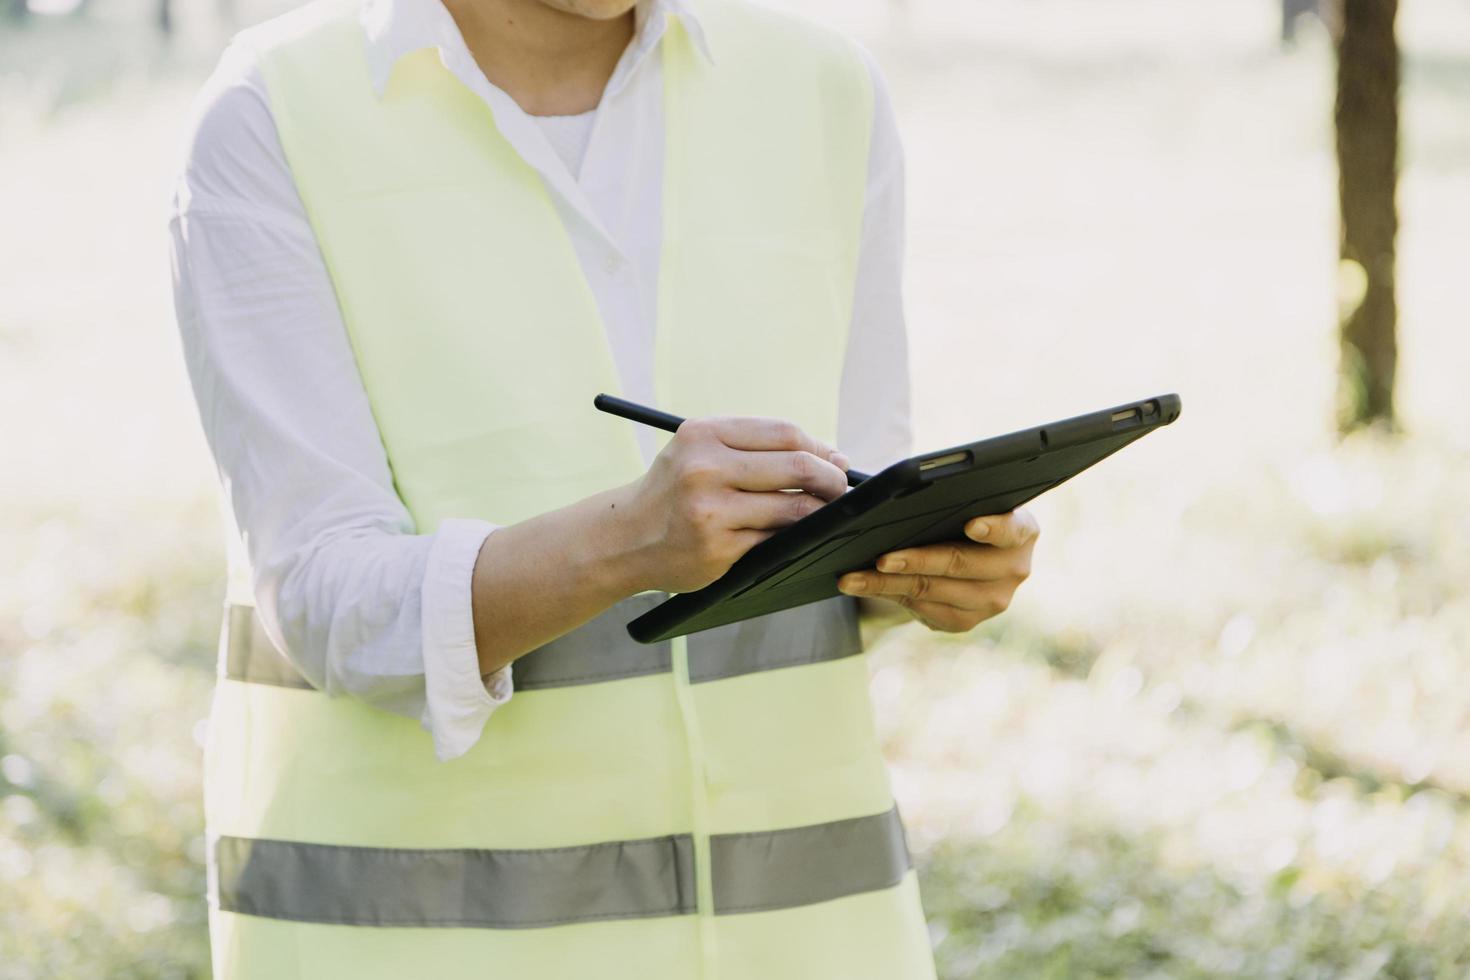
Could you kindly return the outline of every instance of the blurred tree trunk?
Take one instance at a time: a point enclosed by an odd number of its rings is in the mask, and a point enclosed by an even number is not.
[[[1392,426],[1396,346],[1395,243],[1398,222],[1395,202],[1398,148],[1398,103],[1400,64],[1394,24],[1399,0],[1337,0],[1336,22],[1337,84],[1335,115],[1341,225],[1340,252],[1340,332],[1341,346],[1339,422],[1343,432],[1378,421]]]

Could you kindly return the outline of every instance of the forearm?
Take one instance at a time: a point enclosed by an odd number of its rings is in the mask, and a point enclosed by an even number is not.
[[[500,529],[489,535],[480,549],[472,577],[472,601],[475,639],[481,674],[488,675],[522,655],[578,627],[621,600],[645,589],[647,553],[633,511],[632,484],[607,490],[570,505]]]
[[[640,479],[490,534],[481,547],[471,581],[473,626],[481,676],[573,629],[624,598],[649,589],[680,593],[697,590],[720,578],[751,547],[845,492],[845,457],[791,423],[780,419],[726,416],[685,420]]]

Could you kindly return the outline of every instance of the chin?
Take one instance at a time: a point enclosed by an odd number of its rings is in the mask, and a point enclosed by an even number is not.
[[[610,20],[624,15],[636,6],[636,0],[540,0],[545,5],[561,11],[595,20]]]

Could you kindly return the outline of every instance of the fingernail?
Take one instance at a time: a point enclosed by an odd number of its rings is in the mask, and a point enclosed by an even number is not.
[[[878,563],[879,571],[896,573],[904,571],[907,566],[906,561],[901,558],[890,556],[883,556]]]
[[[860,576],[855,576],[839,580],[838,586],[842,592],[858,593],[866,592],[867,584],[866,579]]]
[[[829,460],[840,469],[846,472],[850,467],[850,460],[846,455],[840,452],[834,451],[829,455]]]
[[[990,532],[990,527],[987,522],[981,520],[971,524],[969,530],[969,535],[973,538],[985,538]]]

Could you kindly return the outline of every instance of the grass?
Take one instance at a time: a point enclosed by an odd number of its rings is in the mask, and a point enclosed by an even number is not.
[[[1418,882],[1393,879],[1366,888],[1340,882],[1324,890],[1293,866],[1260,878],[1228,874],[1208,865],[1178,863],[1148,841],[1107,826],[1059,824],[1054,815],[1022,811],[1014,823],[984,843],[945,843],[929,854],[924,871],[937,948],[945,977],[1205,977],[1306,978],[1461,976],[1470,957],[1456,908],[1427,913],[1419,905]]]
[[[1153,551],[1153,574],[1133,574],[1102,555],[1067,554],[1082,531],[1062,507],[1049,523],[1056,554],[1008,616],[964,638],[929,639],[906,625],[877,638],[875,687],[900,793],[923,859],[925,895],[945,976],[1333,976],[1458,977],[1470,970],[1459,917],[1470,896],[1470,782],[1463,762],[1467,700],[1461,676],[1470,646],[1470,608],[1461,567],[1470,532],[1457,504],[1470,480],[1470,458],[1450,450],[1366,435],[1280,472],[1262,468],[1185,506],[1169,546]],[[1364,493],[1335,521],[1313,515],[1323,466],[1349,485],[1362,474],[1398,475],[1402,492]],[[1110,590],[1114,603],[1082,604],[1064,582],[1077,574]]]
[[[1403,437],[1332,437],[1334,246],[1329,50],[1314,32],[1289,54],[1274,49],[1273,4],[1220,0],[807,2],[802,5],[860,35],[888,77],[908,148],[910,215],[908,298],[918,446],[927,449],[1166,389],[1184,394],[1181,422],[1043,498],[1036,572],[1009,613],[963,638],[907,626],[872,631],[875,700],[899,800],[909,826],[944,977],[1461,977],[1470,972],[1461,912],[1470,896],[1470,515],[1470,403],[1462,373],[1470,358],[1470,237],[1470,10],[1449,0],[1404,5],[1401,35],[1407,52],[1401,254]],[[174,152],[191,95],[218,42],[200,8],[183,8],[184,33],[169,55],[118,26],[137,11],[99,1],[92,21],[1,33],[0,173],[0,394],[8,466],[0,484],[0,978],[206,976],[198,741],[208,709],[223,564],[212,480],[172,333],[162,222]]]

